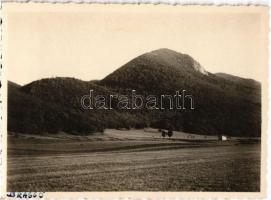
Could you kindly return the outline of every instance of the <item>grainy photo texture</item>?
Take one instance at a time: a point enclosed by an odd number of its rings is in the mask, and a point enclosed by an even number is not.
[[[240,7],[140,5],[131,5],[19,4],[5,3],[4,34],[6,42],[7,90],[7,192],[56,192],[61,191],[83,192],[119,191],[206,192],[262,192],[265,173],[265,157],[261,156],[265,150],[265,129],[267,66],[267,8],[259,6]]]

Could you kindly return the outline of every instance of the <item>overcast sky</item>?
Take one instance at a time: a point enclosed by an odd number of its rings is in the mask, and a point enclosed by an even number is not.
[[[267,22],[261,8],[250,7],[241,9],[237,7],[233,8],[222,7],[203,9],[199,7],[192,9],[188,7],[172,6],[142,6],[136,5],[132,6],[84,5],[73,5],[69,4],[61,5],[45,5],[41,8],[21,3],[19,12],[15,11],[17,6],[10,4],[7,10],[7,53],[6,60],[8,67],[8,79],[20,84],[25,84],[41,78],[60,76],[73,77],[85,80],[101,79],[138,55],[160,48],[167,48],[190,55],[195,59],[208,71],[213,73],[223,72],[243,77],[251,78],[261,81],[265,71],[267,59],[266,54],[266,32]]]

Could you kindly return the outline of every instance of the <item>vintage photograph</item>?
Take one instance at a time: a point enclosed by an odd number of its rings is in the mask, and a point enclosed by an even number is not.
[[[7,87],[7,192],[14,192],[116,192],[127,191],[150,192],[263,192],[266,172],[264,165],[266,157],[262,155],[266,151],[265,140],[266,136],[267,61],[268,8],[261,6],[181,6],[157,5],[119,5],[41,4],[37,3],[21,4],[4,3],[3,36],[6,44],[5,55]]]

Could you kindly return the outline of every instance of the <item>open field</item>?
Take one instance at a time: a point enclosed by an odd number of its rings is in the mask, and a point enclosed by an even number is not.
[[[47,134],[42,136],[15,134],[10,134],[8,140],[8,191],[131,191],[247,191],[260,191],[260,143],[244,144],[237,140],[231,141],[217,141],[215,137],[195,136],[187,140],[188,135],[184,133],[175,133],[172,139],[161,138],[160,134],[151,131],[145,132],[141,130],[122,131],[116,130],[106,130],[104,134],[95,134],[91,136],[74,136],[63,133],[52,135]]]

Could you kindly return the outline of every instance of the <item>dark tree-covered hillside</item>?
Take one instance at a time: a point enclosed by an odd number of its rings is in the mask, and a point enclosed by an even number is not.
[[[142,128],[146,127],[163,128],[163,124],[167,124],[173,130],[212,135],[225,134],[233,136],[261,136],[261,84],[255,81],[221,73],[215,74],[208,72],[196,61],[188,55],[179,53],[168,49],[159,49],[137,57],[115,71],[100,81],[83,81],[72,78],[51,78],[38,80],[24,86],[9,82],[8,87],[8,130],[17,132],[41,134],[45,132],[56,133],[62,131],[74,134],[90,134],[108,128]],[[194,98],[195,109],[175,110],[168,109],[160,110],[120,110],[116,108],[117,100],[113,100],[113,110],[83,110],[80,101],[83,95],[88,95],[90,90],[94,90],[96,94],[104,95],[117,94],[128,95],[133,90],[142,95],[174,95],[176,91],[186,90]]]

